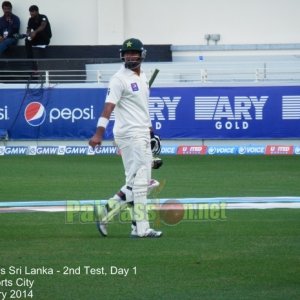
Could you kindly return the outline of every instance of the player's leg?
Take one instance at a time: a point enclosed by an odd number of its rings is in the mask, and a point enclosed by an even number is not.
[[[101,206],[98,205],[94,207],[94,213],[97,227],[102,236],[108,236],[108,225],[109,221],[113,219],[117,215],[124,209],[129,208],[132,212],[133,205],[129,205],[126,201],[126,185],[124,185],[112,198],[108,200],[107,204],[105,206],[101,205]],[[159,181],[155,180],[156,179],[151,179],[149,185],[148,183],[148,188],[147,193],[148,195],[160,185]],[[136,228],[136,222],[132,220],[132,236],[137,235]]]
[[[107,236],[107,232],[108,222],[112,220],[117,214],[119,214],[122,209],[126,208],[129,202],[133,202],[132,197],[126,196],[127,185],[123,188],[122,186],[122,192],[115,194],[112,198],[108,200],[106,206],[98,207],[94,208],[96,223],[98,229],[102,236]],[[130,154],[130,141],[127,139],[119,139],[117,144],[119,148],[122,152],[122,160],[125,171],[126,178],[128,177],[127,175],[130,169],[133,164],[133,158]]]
[[[132,190],[133,204],[132,215],[133,219],[136,223],[136,236],[141,237],[159,237],[162,233],[154,230],[150,228],[148,217],[147,200],[148,184],[150,183],[151,177],[152,155],[150,145],[150,141],[148,136],[140,136],[133,139],[132,142],[133,147],[132,152],[133,157],[134,155],[134,162],[131,167],[133,172],[129,172],[128,175],[132,174],[132,177],[127,176],[127,183],[128,185],[132,184]],[[126,195],[127,198],[127,192]]]
[[[129,204],[132,215],[132,235],[145,236],[147,231],[148,236],[153,236],[157,233],[151,229],[150,231],[147,212],[147,193],[150,193],[155,187],[159,186],[159,182],[153,179],[150,180],[151,176],[152,157],[151,150],[145,146],[147,146],[147,141],[138,139],[134,141],[125,140],[119,140],[118,145],[121,150],[123,163],[126,176],[126,185],[122,187],[120,191],[112,197],[104,207],[94,207],[96,224],[99,231],[103,236],[107,236],[107,225],[110,220]],[[139,232],[137,235],[137,223],[135,219],[137,218],[141,219],[141,214],[145,216],[138,223]],[[132,205],[135,197],[136,199],[137,206]],[[139,170],[140,166],[144,166],[144,167]],[[133,190],[133,186],[135,186],[134,192]]]

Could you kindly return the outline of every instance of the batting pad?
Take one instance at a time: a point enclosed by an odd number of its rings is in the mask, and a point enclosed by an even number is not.
[[[143,236],[146,234],[146,230],[150,228],[148,219],[147,200],[147,191],[148,187],[147,174],[147,168],[143,166],[138,170],[134,179],[133,190],[132,188],[134,201],[133,214],[133,220],[136,221],[137,231],[138,236]]]

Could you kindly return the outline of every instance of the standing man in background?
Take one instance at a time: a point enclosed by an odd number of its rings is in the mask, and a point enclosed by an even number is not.
[[[33,5],[29,7],[30,17],[28,21],[27,32],[27,37],[25,40],[25,42],[27,57],[28,58],[32,59],[34,55],[33,56],[33,51],[32,47],[47,48],[45,47],[49,45],[52,34],[50,23],[46,15],[39,14],[39,9],[37,5]]]
[[[0,19],[0,56],[9,46],[14,45],[16,45],[18,41],[18,37],[20,26],[20,22],[19,17],[18,17],[12,13],[12,6],[11,2],[5,0],[2,4],[3,15]]]
[[[147,54],[141,41],[134,38],[124,40],[120,53],[120,57],[124,61],[124,65],[111,79],[109,85],[104,108],[98,122],[96,132],[89,142],[89,145],[94,148],[102,143],[104,133],[112,112],[115,111],[115,122],[113,131],[116,144],[120,150],[125,171],[126,181],[126,188],[124,192],[126,196],[126,204],[131,206],[132,226],[131,236],[136,237],[160,237],[162,233],[151,228],[148,220],[147,201],[147,191],[151,178],[152,156],[150,141],[150,136],[152,129],[148,106],[149,90],[149,84],[145,74],[141,68],[141,64]],[[103,236],[107,235],[105,219],[110,210],[105,207],[99,208],[95,205],[95,212],[97,225],[98,229]]]

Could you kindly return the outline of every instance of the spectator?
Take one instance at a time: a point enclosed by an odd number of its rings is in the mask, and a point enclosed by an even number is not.
[[[12,6],[11,2],[7,1],[3,1],[2,5],[3,15],[0,19],[0,55],[10,46],[12,45],[16,45],[18,41],[18,38],[20,26],[20,21],[19,17],[18,17],[12,13]]]
[[[46,15],[39,14],[39,9],[37,5],[33,5],[29,7],[30,17],[28,21],[27,32],[27,37],[25,42],[27,57],[28,58],[32,59],[34,55],[33,56],[33,51],[32,47],[47,48],[45,47],[49,45],[52,35],[50,23]]]

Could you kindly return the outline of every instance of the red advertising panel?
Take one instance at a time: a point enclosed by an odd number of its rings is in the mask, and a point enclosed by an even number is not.
[[[294,153],[294,148],[293,146],[281,145],[267,145],[266,150],[266,155],[293,155]]]
[[[179,146],[177,152],[178,155],[205,155],[207,152],[207,146]]]

